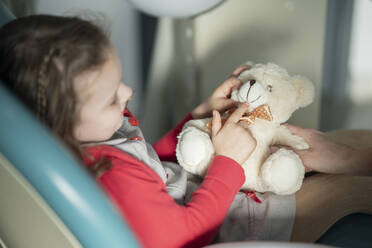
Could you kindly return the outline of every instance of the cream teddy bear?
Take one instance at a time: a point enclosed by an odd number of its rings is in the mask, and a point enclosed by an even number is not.
[[[309,105],[314,99],[314,86],[307,78],[300,76],[289,76],[286,70],[272,63],[264,64],[258,64],[246,63],[251,65],[251,69],[243,72],[238,78],[244,83],[240,88],[232,91],[231,98],[240,102],[249,102],[249,112],[239,123],[249,130],[258,143],[248,160],[242,164],[245,174],[246,180],[242,187],[243,190],[252,190],[260,192],[270,191],[281,195],[291,194],[299,190],[302,184],[305,171],[301,160],[297,154],[288,149],[282,148],[270,155],[270,146],[275,144],[288,146],[297,149],[309,149],[308,145],[303,138],[292,134],[286,126],[281,124],[287,121],[296,109]],[[176,150],[176,154],[179,164],[190,173],[202,176],[206,173],[209,164],[214,154],[214,148],[211,141],[211,118],[191,120],[186,123],[178,137],[178,142]],[[227,118],[231,110],[224,113],[223,118]],[[244,149],[242,146],[236,149]]]

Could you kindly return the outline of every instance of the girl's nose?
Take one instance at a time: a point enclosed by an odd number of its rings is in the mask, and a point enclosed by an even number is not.
[[[119,90],[119,96],[120,102],[122,105],[126,105],[125,104],[131,97],[133,93],[132,89],[128,86],[123,83],[121,83]]]

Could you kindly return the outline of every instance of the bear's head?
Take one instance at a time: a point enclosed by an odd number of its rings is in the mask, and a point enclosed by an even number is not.
[[[274,122],[283,123],[287,121],[295,110],[301,107],[304,107],[312,103],[314,96],[314,86],[310,80],[301,76],[290,76],[286,70],[277,65],[272,63],[264,64],[253,64],[249,62],[247,64],[251,65],[251,69],[243,72],[239,75],[239,79],[244,83],[240,88],[233,91],[230,98],[240,102],[248,102],[250,105],[250,111],[261,105],[266,104],[269,106]]]

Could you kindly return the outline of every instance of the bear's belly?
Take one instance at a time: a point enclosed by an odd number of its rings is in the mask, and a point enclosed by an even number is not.
[[[264,184],[262,180],[260,168],[261,168],[261,166],[269,155],[270,151],[268,147],[267,146],[263,146],[258,143],[257,144],[256,148],[254,151],[246,162],[244,162],[242,166],[244,170],[246,179],[242,187],[242,189],[247,190],[253,190],[261,192],[263,192],[267,191],[267,189]]]
[[[264,192],[268,190],[264,183],[263,183],[260,170],[262,165],[270,154],[270,145],[272,144],[273,138],[275,135],[275,131],[279,125],[275,123],[264,120],[258,119],[257,118],[256,122],[248,126],[246,126],[250,131],[252,135],[256,140],[257,144],[255,149],[247,161],[242,164],[245,174],[246,179],[241,189],[248,190],[253,190],[261,192]]]

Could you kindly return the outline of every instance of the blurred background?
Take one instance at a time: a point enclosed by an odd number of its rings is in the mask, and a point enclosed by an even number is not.
[[[372,0],[226,0],[212,9],[195,16],[184,18],[158,17],[149,15],[138,10],[127,0],[1,0],[18,16],[40,13],[66,15],[84,15],[94,12],[99,14],[109,28],[112,40],[118,50],[122,65],[124,82],[133,88],[135,93],[129,106],[131,110],[137,117],[148,141],[153,142],[179,121],[199,103],[210,95],[216,87],[228,77],[234,68],[247,61],[263,63],[273,62],[287,69],[290,74],[298,74],[308,77],[316,85],[316,97],[313,104],[295,113],[289,122],[300,126],[317,128],[323,131],[345,128],[362,129],[372,128],[372,46]]]

